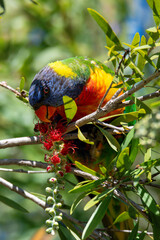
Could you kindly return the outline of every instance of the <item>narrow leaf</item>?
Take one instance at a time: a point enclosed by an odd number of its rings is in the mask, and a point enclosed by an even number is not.
[[[25,78],[23,77],[22,76],[20,83],[20,93],[24,88],[25,82]]]
[[[130,163],[129,156],[129,149],[128,147],[124,149],[120,152],[120,153],[117,160],[116,166],[118,170],[118,172],[123,173],[127,170],[129,170],[131,165]]]
[[[142,56],[139,52],[138,61],[137,67],[138,67],[142,72],[145,65],[145,60],[143,56],[143,54]],[[140,45],[142,48],[145,44],[146,46],[146,39],[144,35],[141,37],[141,41]]]
[[[113,223],[113,225],[117,223],[125,221],[131,218],[128,212],[126,211],[123,212],[117,217]]]
[[[138,233],[138,227],[139,223],[137,222],[133,229],[128,238],[128,240],[135,240]]]
[[[93,189],[98,187],[104,180],[105,179],[101,179],[97,180],[94,180],[86,184],[82,185],[78,185],[69,191],[69,193],[78,193],[82,192],[86,191],[84,192],[91,191]]]
[[[86,239],[94,230],[98,224],[103,218],[105,214],[109,204],[112,197],[112,195],[110,195],[107,197],[101,202],[93,213],[86,225],[83,231],[82,236],[82,240]]]
[[[92,198],[85,206],[84,209],[85,211],[89,209],[95,205],[105,197],[106,197],[113,192],[115,188],[113,188],[109,190],[108,188],[106,191],[104,191],[101,193]]]
[[[96,11],[90,8],[88,8],[88,10],[90,14],[101,28],[104,32],[105,33],[109,44],[108,46],[118,45],[121,46],[120,40],[118,38],[114,32],[109,24],[104,18],[103,16],[102,16]]]
[[[24,213],[28,213],[28,210],[27,210],[20,205],[16,202],[6,197],[0,195],[0,201],[7,205],[8,206],[15,209],[20,211]]]
[[[137,189],[137,193],[141,199],[142,202],[145,207],[154,214],[158,216],[160,216],[160,210],[158,206],[157,208],[157,204],[156,202],[151,195],[142,185],[138,184]]]
[[[94,142],[93,142],[88,139],[86,139],[86,138],[83,134],[78,126],[76,126],[78,130],[78,139],[82,141],[83,142],[84,142],[88,144],[94,145]]]
[[[76,167],[85,172],[89,173],[94,176],[100,176],[100,174],[93,170],[89,168],[77,161],[76,161],[73,163],[77,166]]]
[[[118,152],[119,148],[120,150],[120,145],[116,139],[106,130],[98,126],[97,126],[102,133],[105,137],[106,138],[108,143],[114,151]]]
[[[153,12],[153,14],[154,20],[157,26],[158,27],[160,23],[160,1],[158,0],[147,0],[148,5],[149,5]]]
[[[68,123],[73,119],[77,111],[77,106],[74,100],[71,98],[67,96],[63,96],[64,107],[65,113],[67,120]]]
[[[79,204],[80,204],[84,197],[85,197],[90,193],[85,193],[87,192],[80,194],[74,201],[72,204],[71,208],[70,209],[70,214],[72,214]]]

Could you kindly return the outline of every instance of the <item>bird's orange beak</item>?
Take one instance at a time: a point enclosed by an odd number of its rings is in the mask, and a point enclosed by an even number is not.
[[[35,111],[36,114],[41,121],[46,122],[51,122],[51,119],[54,114],[56,110],[56,109],[55,107],[42,105],[39,109]]]

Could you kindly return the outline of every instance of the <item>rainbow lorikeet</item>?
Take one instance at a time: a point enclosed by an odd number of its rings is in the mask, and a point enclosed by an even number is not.
[[[55,122],[61,119],[66,119],[63,100],[63,96],[68,96],[75,100],[77,107],[77,111],[75,116],[72,121],[74,121],[96,110],[102,98],[112,82],[114,76],[114,72],[102,63],[93,59],[81,57],[74,57],[63,60],[50,63],[41,70],[35,77],[31,85],[29,92],[29,101],[39,119],[43,122]],[[108,146],[102,135],[98,129],[92,125],[84,126],[84,131],[87,131],[92,137],[95,145],[90,145],[78,140],[74,140],[74,142],[77,147],[74,159],[81,162],[89,167],[97,170],[98,163],[102,163],[107,166],[106,156],[113,159],[116,153],[112,150],[108,151]],[[113,84],[103,102],[103,106],[108,102],[117,91]],[[113,111],[108,114],[110,116],[124,112],[124,107]]]

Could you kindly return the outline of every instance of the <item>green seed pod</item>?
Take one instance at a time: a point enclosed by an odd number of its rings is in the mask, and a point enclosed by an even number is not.
[[[46,233],[51,234],[53,230],[52,228],[47,228],[46,231]]]
[[[62,216],[55,216],[54,220],[55,218],[55,221],[62,221]]]
[[[47,198],[47,203],[49,204],[53,204],[55,201],[53,197],[49,196]]]
[[[57,215],[56,214],[56,212],[54,208],[52,208],[49,210],[49,214],[53,216]]]
[[[53,221],[54,220],[47,219],[46,221],[46,225],[51,226]]]
[[[49,211],[53,208],[49,208],[49,207],[44,210],[48,213],[49,213]]]
[[[58,208],[61,208],[62,206],[62,202],[61,204],[60,202],[56,204],[57,209]]]
[[[48,193],[52,193],[53,191],[53,189],[49,187],[46,187],[45,191]]]

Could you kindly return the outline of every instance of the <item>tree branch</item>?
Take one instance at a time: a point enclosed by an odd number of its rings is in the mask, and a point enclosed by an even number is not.
[[[21,159],[0,159],[0,165],[13,165],[26,166],[36,168],[46,169],[48,165],[47,163],[39,162],[41,161],[36,161]]]
[[[31,194],[28,192],[19,187],[14,185],[6,180],[0,177],[0,184],[3,185],[12,191],[16,192],[17,193],[25,198],[29,199],[34,202],[41,207],[45,209],[46,207],[46,203],[42,200],[32,194]]]
[[[0,168],[0,171],[9,172],[24,173],[30,174],[34,174],[37,173],[35,174],[40,173],[47,173],[49,172],[42,170],[44,171],[34,171],[19,169],[12,169]]]
[[[70,124],[67,129],[66,133],[67,133],[76,129],[76,125],[77,126],[81,127],[89,122],[93,122],[101,117],[103,117],[110,112],[114,110],[122,107],[122,101],[145,86],[146,85],[153,80],[158,80],[160,76],[160,72],[158,71],[153,74],[146,79],[140,82],[135,85],[129,90],[126,91],[126,92],[119,96],[114,99],[112,99],[106,103],[106,104],[103,108],[99,109],[92,113]],[[135,103],[133,102],[129,104],[131,105]],[[144,100],[147,100],[146,96]],[[125,105],[126,104],[123,104],[123,108]]]

